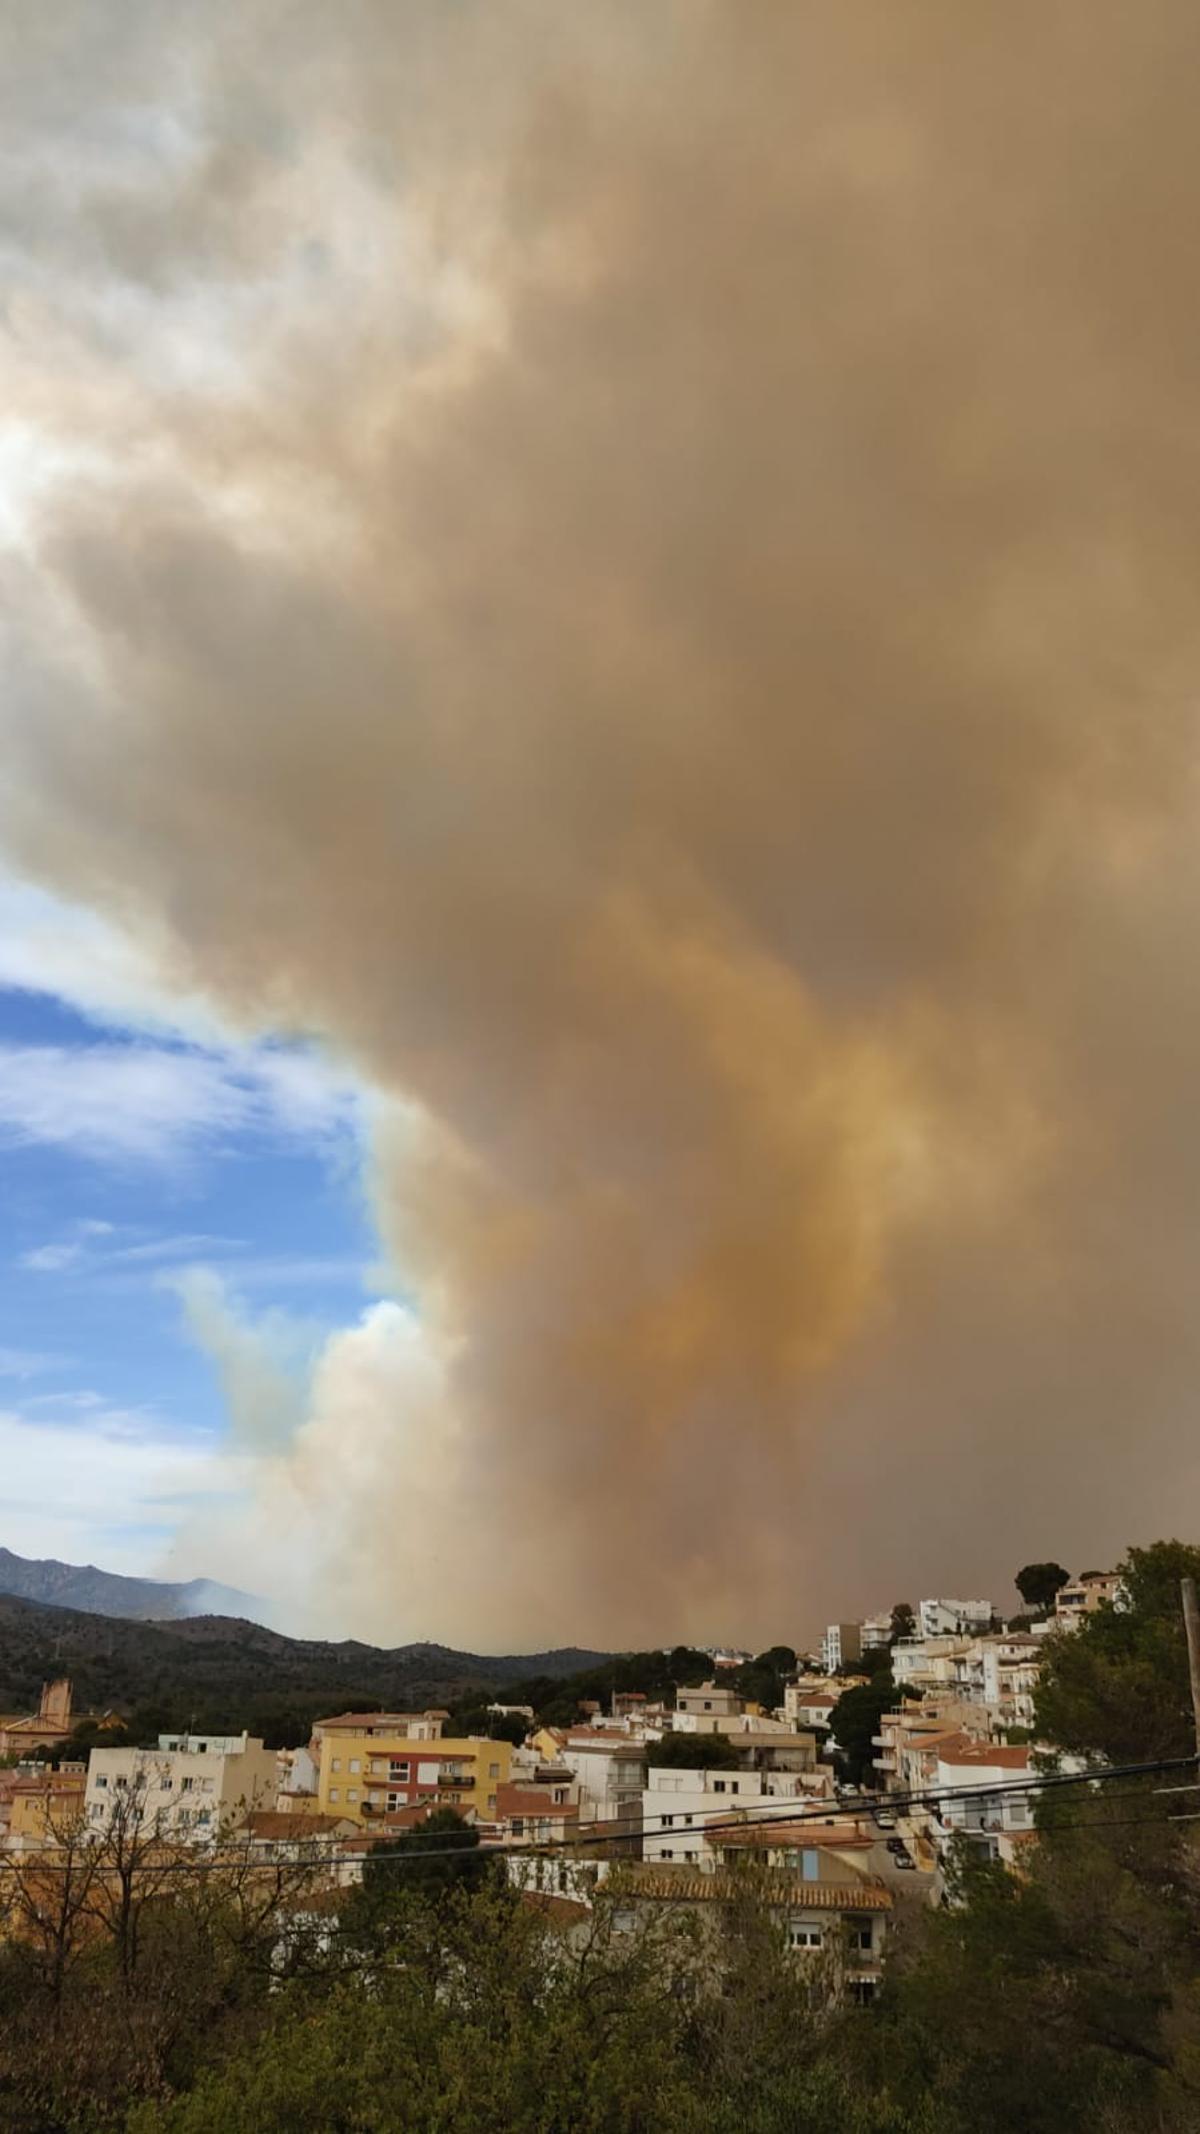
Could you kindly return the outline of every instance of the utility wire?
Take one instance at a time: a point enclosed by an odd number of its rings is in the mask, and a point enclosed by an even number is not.
[[[854,1802],[840,1803],[841,1817],[825,1802],[795,1806],[776,1798],[747,1805],[737,1814],[692,1825],[692,1836],[705,1837],[752,1828],[809,1826],[815,1830],[873,1814],[878,1806],[889,1812],[917,1806],[937,1806],[955,1801],[984,1802],[1072,1787],[1106,1785],[1115,1781],[1195,1768],[1192,1756],[1067,1773],[1034,1774],[997,1785],[936,1788],[901,1795],[859,1796]],[[373,1854],[375,1866],[411,1866],[426,1859],[475,1857],[552,1859],[625,1842],[637,1836],[686,1835],[687,1826],[629,1819],[588,1836],[586,1830],[565,1839],[471,1848],[434,1843],[421,1845],[421,1837],[442,1840],[444,1832],[408,1831],[405,1852]],[[262,1858],[254,1852],[254,1841],[249,1838],[225,1852],[213,1851],[194,1861],[146,1862],[146,1871],[157,1876],[207,1872],[224,1865],[245,1867],[335,1865],[347,1857],[346,1847],[352,1840],[297,1839],[295,1855],[290,1859]],[[84,1849],[73,1863],[53,1863],[37,1852],[0,1860],[10,1871],[27,1861],[40,1871],[79,1872],[95,1856]],[[153,1842],[152,1832],[139,1833],[139,1842]],[[1146,1818],[1146,1820],[1190,1820],[1186,1817]]]

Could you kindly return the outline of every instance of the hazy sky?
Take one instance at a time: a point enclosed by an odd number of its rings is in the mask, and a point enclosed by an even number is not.
[[[1186,1524],[1197,1473],[1197,595],[1196,11],[1182,0],[820,5],[432,0],[38,7],[8,0],[0,130],[3,693],[0,1104],[6,1243],[0,1358],[10,1546],[222,1577],[270,1593],[293,1625],[495,1644],[808,1636],[823,1618],[937,1590],[1007,1594],[1015,1565],[1051,1553],[1076,1568]]]

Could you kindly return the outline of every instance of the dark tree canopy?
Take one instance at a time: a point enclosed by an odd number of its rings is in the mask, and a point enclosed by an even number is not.
[[[898,1601],[891,1610],[891,1642],[914,1637],[917,1626],[915,1612],[908,1601]]]
[[[1180,1592],[1180,1579],[1188,1574],[1200,1580],[1200,1549],[1174,1541],[1131,1550],[1120,1570],[1126,1594],[1122,1607],[1105,1606],[1085,1616],[1076,1628],[1052,1637],[1036,1694],[1035,1707],[1038,1734],[1070,1750],[1123,1763],[1186,1755],[1194,1749],[1194,1730]]]
[[[672,1768],[726,1769],[736,1767],[739,1759],[738,1751],[731,1739],[723,1734],[680,1732],[666,1735],[660,1740],[647,1745],[647,1761],[650,1766]]]
[[[1055,1598],[1060,1589],[1069,1583],[1070,1573],[1054,1560],[1025,1565],[1015,1576],[1015,1584],[1027,1606],[1046,1613],[1053,1607]]]

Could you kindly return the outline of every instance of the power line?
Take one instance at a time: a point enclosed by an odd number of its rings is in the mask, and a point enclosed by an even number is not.
[[[853,1803],[839,1803],[842,1823],[882,1807],[886,1811],[964,1801],[983,1802],[1071,1787],[1107,1785],[1119,1779],[1138,1778],[1194,1767],[1193,1756],[1066,1773],[1034,1774],[996,1785],[935,1788],[901,1794],[862,1796]],[[586,1830],[562,1839],[466,1848],[460,1845],[421,1844],[422,1837],[440,1840],[445,1834],[417,1829],[404,1833],[406,1848],[404,1852],[370,1854],[376,1866],[409,1866],[430,1858],[524,1858],[553,1859],[629,1841],[638,1836],[685,1835],[687,1828],[657,1818],[648,1823],[630,1818],[590,1834]],[[206,1873],[220,1866],[262,1867],[335,1865],[347,1858],[348,1840],[297,1839],[294,1857],[285,1860],[257,1855],[250,1836],[225,1853],[213,1851],[196,1860],[147,1862],[147,1872],[163,1877],[173,1874]],[[837,1826],[839,1819],[825,1802],[796,1806],[776,1798],[747,1804],[736,1813],[691,1826],[693,1836],[706,1838],[748,1828],[799,1827]],[[75,1864],[55,1863],[36,1853],[0,1861],[11,1870],[27,1861],[43,1871],[75,1872]],[[95,1853],[85,1848],[79,1856],[79,1871],[86,1860],[95,1865]],[[141,1842],[153,1842],[153,1833],[138,1834]],[[1162,1821],[1189,1820],[1185,1817],[1163,1817]]]

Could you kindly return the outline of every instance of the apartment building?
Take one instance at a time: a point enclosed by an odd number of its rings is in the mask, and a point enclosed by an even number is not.
[[[831,1993],[863,2003],[873,1998],[878,1986],[894,1897],[883,1881],[818,1844],[797,1850],[798,1870],[776,1869],[762,1885],[762,1894],[786,1933],[788,1946],[801,1959],[826,1958]],[[614,1933],[637,1933],[665,1909],[676,1915],[693,1913],[716,1964],[723,1960],[721,1918],[723,1908],[740,1901],[742,1879],[725,1867],[705,1873],[696,1866],[645,1862],[641,1867],[623,1869],[608,1883]]]
[[[594,1728],[583,1727],[567,1730],[559,1750],[560,1760],[577,1784],[581,1820],[616,1823],[634,1833],[640,1824],[642,1795],[646,1774],[646,1750],[644,1741]]]
[[[921,1636],[927,1640],[947,1636],[977,1635],[987,1631],[993,1619],[992,1603],[988,1600],[965,1600],[942,1598],[923,1599],[918,1605],[917,1620]]]
[[[820,1655],[823,1672],[829,1676],[842,1668],[860,1660],[863,1652],[862,1627],[858,1622],[839,1622],[828,1625],[823,1636]]]
[[[87,1767],[82,1760],[62,1763],[56,1771],[46,1764],[32,1769],[18,1768],[8,1801],[8,1825],[4,1842],[6,1850],[13,1852],[40,1850],[45,1844],[58,1842],[84,1816]]]
[[[766,1803],[811,1800],[814,1794],[807,1772],[754,1768],[722,1769],[650,1766],[642,1799],[643,1859],[663,1863],[681,1862],[709,1871],[719,1863],[718,1836],[706,1834],[706,1825],[727,1826],[747,1809],[762,1811]]]
[[[1123,1582],[1117,1572],[1087,1571],[1060,1589],[1055,1602],[1055,1619],[1058,1627],[1070,1627],[1088,1614],[1093,1613],[1103,1604],[1118,1605],[1123,1593]]]
[[[1014,1727],[1032,1728],[1034,1723],[1034,1697],[1044,1654],[1043,1642],[1036,1637],[1011,1633],[978,1641],[981,1698],[994,1725],[1002,1729]]]
[[[1019,1779],[1035,1777],[1028,1748],[984,1743],[962,1733],[951,1733],[929,1740],[921,1756],[922,1785],[929,1797],[914,1803],[902,1813],[900,1825],[918,1856],[945,1870],[955,1843],[967,1842],[981,1857],[1014,1865],[1022,1848],[1035,1837],[1033,1795],[1019,1790]]]
[[[891,1612],[887,1612],[865,1618],[860,1625],[860,1645],[862,1653],[884,1649],[891,1643],[892,1631]]]
[[[673,1725],[687,1731],[720,1731],[719,1721],[741,1716],[746,1711],[745,1701],[730,1686],[709,1681],[697,1687],[677,1689]]]
[[[246,1732],[236,1736],[160,1735],[157,1748],[94,1749],[90,1755],[84,1801],[88,1829],[100,1836],[116,1822],[133,1820],[140,1828],[168,1838],[200,1843],[212,1840],[253,1810],[274,1807],[277,1778],[276,1754]]]
[[[371,1714],[347,1714],[321,1721],[313,1736],[320,1749],[317,1794],[318,1811],[381,1824],[417,1806],[452,1806],[485,1821],[496,1817],[499,1787],[510,1778],[514,1752],[510,1742],[474,1737],[453,1740],[442,1735],[443,1714]]]

